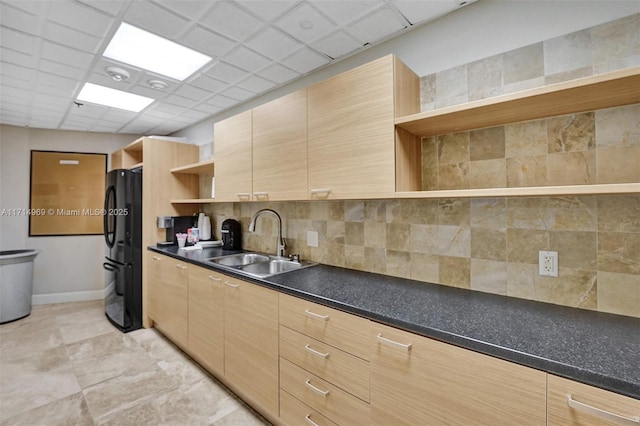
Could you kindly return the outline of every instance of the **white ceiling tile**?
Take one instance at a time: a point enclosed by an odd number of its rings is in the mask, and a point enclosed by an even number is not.
[[[161,2],[164,7],[190,19],[195,20],[201,18],[206,11],[214,2],[210,1],[196,0],[162,0]]]
[[[217,113],[223,110],[223,108],[221,107],[212,105],[207,103],[203,103],[196,106],[193,110],[196,111],[201,111],[206,114],[208,115],[212,115]]]
[[[166,103],[157,103],[156,105],[152,104],[153,106],[153,111],[158,112],[163,112],[169,114],[173,116],[181,114],[184,110],[185,109],[184,107]]]
[[[183,84],[174,91],[173,93],[195,101],[202,101],[206,99],[212,95],[212,91],[205,90],[195,87],[192,85]]]
[[[193,106],[196,102],[194,100],[180,96],[172,94],[165,97],[164,100],[167,103],[181,107],[186,108]]]
[[[273,59],[279,59],[290,54],[300,48],[301,44],[287,35],[273,28],[269,27],[255,35],[244,44],[246,44],[253,49]]]
[[[75,106],[69,109],[67,116],[76,119],[82,118],[86,119],[90,119],[94,120],[103,117],[107,113],[110,108],[105,106],[89,103],[88,102],[83,105],[79,107]]]
[[[231,64],[248,71],[252,72],[261,68],[262,68],[271,63],[271,61],[263,56],[251,50],[244,46],[238,46],[225,56],[225,60]]]
[[[183,44],[195,50],[213,57],[217,57],[221,56],[230,50],[237,42],[231,40],[199,26],[196,26],[190,30],[180,39]]]
[[[157,35],[171,39],[181,34],[189,23],[189,21],[172,13],[152,2],[142,0],[138,0],[133,2],[127,11],[124,16],[123,21],[132,25],[146,30]]]
[[[55,96],[59,96],[67,99],[71,103],[76,91],[75,88],[61,87],[49,86],[51,85],[35,84],[35,91],[38,93],[47,94]],[[80,83],[77,84],[80,85]]]
[[[189,84],[195,87],[209,92],[214,93],[228,86],[228,83],[223,82],[219,80],[212,78],[206,75],[201,75],[196,78],[190,81]]]
[[[93,55],[64,46],[47,41],[43,42],[43,48],[41,53],[42,57],[56,62],[65,63],[71,63],[79,67],[89,67],[93,60]]]
[[[85,33],[100,37],[104,36],[110,28],[112,23],[110,17],[100,12],[81,3],[65,1],[50,2],[47,12],[47,18],[50,20]]]
[[[330,60],[325,56],[321,55],[311,49],[305,47],[299,51],[285,59],[282,62],[286,65],[303,74],[327,64]]]
[[[243,41],[257,31],[263,23],[262,21],[249,14],[231,2],[225,1],[221,1],[216,3],[209,13],[208,12],[201,22],[210,29],[225,35],[237,41]]]
[[[0,55],[3,63],[9,63],[27,68],[34,68],[37,64],[37,57],[34,56],[27,53],[13,50],[2,47],[0,47]],[[4,73],[1,69],[0,73]]]
[[[349,32],[363,43],[374,43],[404,28],[405,24],[388,8],[386,7],[352,24],[347,27]]]
[[[74,67],[70,65],[50,61],[46,59],[42,59],[39,64],[38,68],[42,71],[64,77],[72,78],[76,80],[80,80],[84,78],[85,71],[83,69]]]
[[[91,53],[97,53],[100,46],[101,48],[102,38],[83,33],[54,22],[47,22],[44,31],[44,36],[50,41]]]
[[[317,8],[336,22],[341,25],[349,23],[356,20],[378,8],[385,4],[380,0],[351,0],[347,1],[341,0],[324,0],[313,3]],[[428,3],[432,0],[428,1],[422,0],[423,3]]]
[[[293,5],[301,3],[301,1],[287,0],[236,0],[242,7],[248,10],[253,14],[266,20],[271,21],[283,14],[284,11],[292,7]]]
[[[241,88],[236,86],[223,90],[221,93],[221,95],[240,101],[244,101],[256,95],[254,94],[256,93]]]
[[[224,82],[231,83],[235,82],[241,79],[247,75],[247,71],[241,69],[226,63],[218,61],[207,70],[203,73],[213,78]]]
[[[103,117],[105,120],[113,122],[127,122],[134,119],[137,115],[136,113],[129,111],[122,110],[118,109],[110,108],[107,112]]]
[[[207,118],[210,114],[210,113],[205,112],[201,112],[197,110],[193,109],[192,109],[178,117],[184,119],[186,123],[191,123],[195,122],[200,121]]]
[[[28,1],[22,0],[4,0],[1,2],[11,6],[28,12],[35,15],[43,15],[45,11],[45,8],[50,1],[44,0],[32,0]]]
[[[118,15],[123,6],[129,5],[128,1],[99,0],[98,0],[76,0],[88,6],[99,10],[113,16]]]
[[[308,3],[304,3],[289,12],[275,22],[278,27],[295,38],[305,43],[309,43],[327,35],[331,31],[335,28],[335,24],[330,21],[321,14]]]
[[[45,128],[49,129],[53,128],[54,129],[58,128],[62,120],[60,120],[53,118],[40,117],[34,118],[33,117],[29,120],[28,125],[33,128]],[[27,126],[27,123],[23,124]]]
[[[33,84],[31,80],[27,79],[26,80],[17,78],[13,76],[4,75],[0,75],[0,93],[2,93],[2,87],[13,87],[30,90],[33,89]]]
[[[22,5],[23,2],[14,2],[9,3],[5,2],[0,2],[0,24],[4,26],[35,35],[40,35],[42,20],[37,16],[11,6]]]
[[[61,107],[66,108],[69,104],[69,100],[67,99],[51,95],[39,93],[34,96],[33,101],[35,106],[34,109],[40,106],[48,108],[59,108]]]
[[[38,40],[35,36],[31,35],[5,27],[0,27],[0,39],[3,47],[18,51],[26,52],[32,54],[37,48],[38,44]]]
[[[31,81],[35,79],[37,72],[33,69],[19,65],[14,64],[1,61],[0,64],[0,75],[5,76],[11,76],[17,79],[23,80],[27,80]]]
[[[239,87],[248,90],[254,93],[259,93],[264,92],[274,87],[276,85],[271,81],[255,75],[252,75],[247,78],[241,81],[236,85]]]
[[[217,94],[208,101],[207,102],[208,104],[221,107],[222,108],[227,108],[237,104],[238,102],[237,100],[229,98],[229,97],[219,94]]]
[[[20,104],[28,105],[30,97],[31,98],[29,90],[13,87],[2,86],[2,91],[3,103],[8,102],[10,98],[13,98],[12,102]]]
[[[76,79],[71,78],[67,78],[41,71],[39,71],[36,80],[37,84],[56,87],[57,88],[63,88],[72,89],[79,85]]]
[[[432,0],[428,1],[418,0],[391,0],[390,3],[399,10],[412,25],[424,21],[430,21],[451,12],[459,7],[459,0]]]
[[[331,57],[332,58],[337,58],[347,54],[348,53],[356,50],[362,47],[361,43],[343,31],[338,31],[316,42],[311,45],[314,49]]]
[[[276,63],[262,70],[260,70],[257,74],[267,79],[275,82],[281,84],[294,79],[300,76],[300,73],[295,71],[280,64]]]

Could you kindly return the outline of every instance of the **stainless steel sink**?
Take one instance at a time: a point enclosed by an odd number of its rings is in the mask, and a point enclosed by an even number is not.
[[[206,259],[210,262],[227,269],[231,269],[243,274],[253,277],[264,278],[308,267],[318,265],[314,262],[304,261],[295,261],[287,258],[259,253],[242,253],[240,254],[230,255]]]
[[[263,255],[256,253],[242,253],[240,254],[230,255],[208,259],[208,261],[221,265],[233,267],[252,264],[258,262],[265,262],[269,260],[269,258],[267,255]]]

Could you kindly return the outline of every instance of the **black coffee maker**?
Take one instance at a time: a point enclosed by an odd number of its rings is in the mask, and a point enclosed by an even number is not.
[[[226,250],[240,250],[242,243],[241,227],[240,223],[233,219],[227,219],[222,222],[221,228],[221,234],[223,243],[222,248]]]

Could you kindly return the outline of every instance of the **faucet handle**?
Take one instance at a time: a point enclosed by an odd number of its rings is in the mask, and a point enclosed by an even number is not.
[[[291,261],[299,263],[300,261],[300,255],[298,254],[292,254],[288,256]]]

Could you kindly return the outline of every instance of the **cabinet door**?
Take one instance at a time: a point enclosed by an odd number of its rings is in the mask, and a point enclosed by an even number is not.
[[[548,399],[547,403],[548,415],[548,425],[581,425],[598,426],[635,424],[640,423],[640,401],[590,386],[548,374]]]
[[[306,90],[300,90],[253,109],[253,198],[257,201],[303,200],[308,198],[307,187],[307,119]]]
[[[307,88],[308,104],[308,154],[309,162],[308,179],[311,198],[393,198],[395,190],[395,165],[393,57],[387,56]]]
[[[153,319],[157,328],[172,341],[182,347],[186,348],[188,340],[188,267],[185,263],[167,256],[155,255],[159,260],[152,259],[151,266],[158,268],[149,276],[153,281],[151,297],[154,314]]]
[[[250,201],[252,189],[252,111],[249,110],[218,122],[214,126],[214,136],[215,140],[214,155],[216,160],[215,181],[215,191],[216,201]]]
[[[544,425],[546,421],[546,374],[542,372],[385,326],[375,325],[371,338],[371,421],[380,425],[421,424],[430,423],[437,424],[492,425]]]
[[[190,353],[197,359],[210,371],[216,374],[222,374],[224,370],[224,301],[223,276],[216,272],[202,268],[191,266],[189,270],[189,312],[188,345]]]
[[[277,418],[279,405],[278,398],[279,391],[278,374],[278,299],[277,292],[240,280],[226,276],[222,279],[225,286],[225,306],[224,374],[226,379],[249,402],[255,404]]]
[[[154,321],[156,321],[158,312],[159,298],[161,295],[161,284],[163,273],[163,268],[166,268],[165,264],[169,261],[169,258],[147,250],[147,269],[144,271],[147,278],[148,289],[147,287],[148,302],[146,309],[146,315]]]

